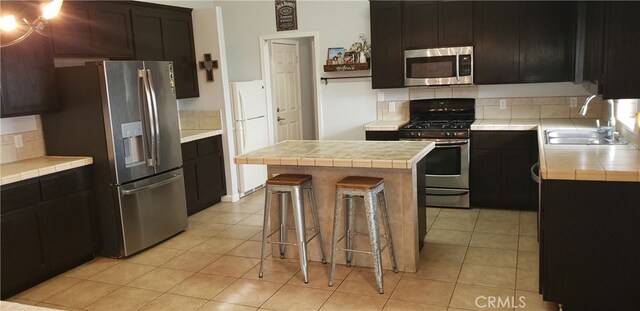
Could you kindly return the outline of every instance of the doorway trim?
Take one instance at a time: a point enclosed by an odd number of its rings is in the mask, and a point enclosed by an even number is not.
[[[293,33],[288,33],[268,35],[261,35],[259,38],[259,44],[261,61],[262,77],[265,84],[267,99],[267,112],[269,127],[270,144],[275,144],[275,129],[273,108],[272,85],[271,68],[270,63],[271,55],[269,46],[269,42],[274,40],[285,39],[311,38],[312,51],[311,55],[313,80],[312,87],[314,101],[313,103],[315,115],[315,139],[319,139],[323,137],[322,122],[322,99],[319,91],[320,87],[320,70],[317,59],[320,54],[318,40],[319,35],[318,32],[295,32]]]

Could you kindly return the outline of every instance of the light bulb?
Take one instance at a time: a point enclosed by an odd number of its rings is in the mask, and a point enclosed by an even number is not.
[[[7,15],[9,16],[4,16],[0,18],[0,29],[3,31],[8,32],[13,30],[17,28],[17,23],[14,15]]]
[[[45,19],[49,20],[55,17],[59,13],[63,0],[54,0],[44,6],[42,10],[42,17]]]

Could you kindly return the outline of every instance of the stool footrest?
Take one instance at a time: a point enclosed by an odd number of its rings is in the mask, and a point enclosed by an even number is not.
[[[289,242],[275,241],[271,241],[269,238],[276,233],[277,233],[281,230],[280,229],[276,229],[276,230],[270,233],[267,237],[266,243],[272,244],[287,245],[292,245],[296,246],[298,245],[297,243]],[[314,232],[305,242],[308,244],[312,239],[320,234],[313,229],[306,229],[306,231],[310,231]]]
[[[374,252],[370,251],[364,251],[352,249],[341,248],[337,247],[337,250],[342,251],[359,253],[370,254],[370,255]],[[381,238],[384,238],[386,242],[385,243],[380,249],[380,253],[381,252],[389,245],[389,241],[387,237],[383,235],[381,235]],[[341,243],[339,242],[346,238],[346,235],[344,235],[339,238],[338,237],[337,243]],[[366,234],[359,234],[362,235],[368,235]]]

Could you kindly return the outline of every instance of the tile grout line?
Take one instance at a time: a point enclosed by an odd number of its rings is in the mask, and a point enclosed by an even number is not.
[[[458,286],[458,282],[464,266],[464,263],[466,259],[472,238],[473,238],[473,234],[475,231],[476,226],[480,216],[480,211],[478,211],[478,215],[476,217],[476,221],[475,221],[471,236],[465,250],[465,254],[462,260],[461,267],[460,265],[460,270],[456,279],[453,291],[447,305],[447,308],[451,308],[451,303],[455,294],[456,289]]]

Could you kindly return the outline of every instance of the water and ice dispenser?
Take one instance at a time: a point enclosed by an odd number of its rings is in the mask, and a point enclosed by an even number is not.
[[[123,141],[123,149],[126,167],[131,167],[139,165],[143,165],[145,162],[143,138],[143,134],[142,123],[139,121],[135,122],[125,123],[121,125]]]

